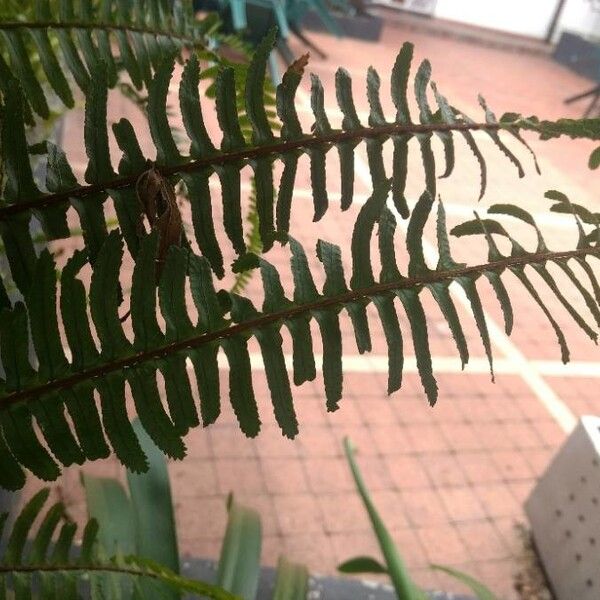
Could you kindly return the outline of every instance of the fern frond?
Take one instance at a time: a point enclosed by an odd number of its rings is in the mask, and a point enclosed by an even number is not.
[[[304,131],[297,114],[296,95],[306,64],[306,57],[291,65],[277,89],[277,111],[283,127],[279,135],[270,124],[264,97],[264,69],[274,39],[273,34],[259,46],[248,69],[245,86],[245,115],[241,116],[236,101],[236,73],[232,66],[221,69],[216,79],[215,104],[222,140],[218,145],[209,134],[202,112],[198,89],[200,76],[198,59],[193,55],[184,67],[179,92],[181,113],[190,145],[189,155],[182,152],[175,142],[166,116],[166,97],[174,67],[172,57],[159,65],[149,85],[148,111],[151,135],[156,151],[155,168],[174,184],[182,178],[190,191],[196,243],[218,276],[223,275],[222,251],[217,243],[213,224],[201,216],[208,213],[212,197],[207,182],[211,174],[218,174],[222,188],[224,229],[236,253],[245,254],[240,195],[241,169],[250,165],[256,181],[259,230],[265,252],[272,246],[277,236],[288,232],[293,189],[300,155],[309,155],[315,220],[320,219],[328,209],[326,155],[334,146],[340,156],[343,210],[352,205],[355,147],[365,141],[374,187],[391,175],[393,204],[404,218],[410,213],[404,193],[407,175],[408,140],[417,138],[425,169],[426,190],[435,198],[437,168],[431,142],[433,135],[440,137],[445,147],[446,166],[442,175],[449,176],[453,168],[454,134],[462,135],[479,160],[484,192],[486,163],[472,133],[484,131],[523,174],[519,158],[500,140],[504,131],[524,143],[519,131],[532,129],[544,137],[562,134],[600,139],[600,120],[546,122],[514,115],[497,120],[486,106],[484,122],[475,122],[453,108],[434,87],[438,110],[434,112],[427,102],[431,68],[425,60],[417,70],[414,83],[419,116],[415,122],[410,115],[407,96],[412,46],[405,43],[391,75],[391,92],[397,113],[391,121],[385,119],[379,99],[379,77],[372,68],[366,84],[371,110],[368,125],[361,122],[355,109],[350,76],[342,69],[336,74],[336,97],[343,116],[342,129],[333,129],[324,108],[324,92],[319,79],[313,75],[311,102],[315,122],[311,132]],[[139,239],[135,226],[140,212],[133,188],[148,166],[130,122],[122,118],[112,129],[123,155],[116,173],[110,158],[106,110],[108,71],[98,67],[87,91],[84,137],[88,161],[84,185],[77,181],[63,154],[57,153],[47,166],[55,188],[42,191],[32,182],[23,133],[23,100],[17,86],[8,82],[2,114],[10,114],[13,127],[3,134],[2,149],[8,180],[4,195],[5,205],[0,207],[0,226],[5,233],[5,245],[13,244],[13,278],[25,281],[33,259],[27,229],[32,210],[43,219],[60,219],[57,237],[64,231],[65,214],[70,204],[78,212],[90,257],[93,262],[106,235],[103,206],[108,197],[112,198],[128,248],[135,258]],[[284,167],[278,187],[274,190],[272,164],[281,160]],[[390,141],[395,148],[391,166],[384,165],[383,148]],[[244,134],[246,116],[253,134],[250,142]],[[18,143],[19,152],[8,155],[11,144]]]
[[[93,519],[85,525],[80,546],[74,547],[77,525],[68,519],[63,504],[58,502],[44,511],[49,495],[49,489],[42,489],[30,499],[21,511],[10,531],[6,532],[7,543],[0,557],[0,597],[28,598],[34,596],[41,599],[60,597],[66,600],[75,600],[88,596],[83,590],[101,588],[108,577],[111,582],[111,598],[130,598],[141,592],[140,584],[145,580],[158,580],[178,591],[216,600],[236,600],[233,595],[212,584],[187,579],[152,561],[134,556],[102,558],[97,547],[98,525]],[[7,515],[0,516],[0,538],[5,527]],[[39,518],[40,522],[36,532],[33,525]]]
[[[47,0],[35,0],[33,20],[0,21],[0,70],[1,92],[9,76],[18,79],[26,93],[25,112],[30,121],[31,109],[45,120],[50,113],[43,84],[48,84],[65,106],[70,108],[74,106],[73,93],[68,79],[72,78],[83,93],[87,91],[99,65],[105,64],[108,84],[112,88],[118,83],[118,70],[124,68],[138,91],[149,84],[156,69],[167,56],[180,55],[183,49],[197,49],[205,47],[207,27],[194,17],[190,3],[176,2],[173,6],[162,0],[150,0],[132,3],[114,0],[104,0],[96,5],[89,0],[77,3],[72,0],[63,0],[52,4]],[[34,71],[32,58],[40,62],[43,74]],[[5,53],[9,56],[9,64],[2,58]]]
[[[402,305],[412,336],[418,369],[427,399],[433,405],[438,398],[422,301],[426,289],[434,297],[450,327],[463,363],[468,362],[468,347],[448,286],[455,281],[465,291],[492,369],[492,350],[477,280],[486,276],[496,291],[510,332],[513,311],[502,277],[512,271],[550,320],[558,336],[563,360],[568,360],[568,348],[558,325],[528,276],[530,268],[539,274],[549,290],[568,311],[576,324],[595,341],[596,333],[564,295],[565,284],[558,285],[546,266],[558,265],[600,324],[598,282],[589,261],[600,259],[599,240],[591,240],[579,218],[580,236],[576,249],[549,251],[540,234],[538,248],[528,253],[498,222],[486,217],[453,228],[456,235],[485,233],[490,249],[489,262],[470,266],[452,260],[442,203],[438,204],[437,227],[439,262],[434,268],[426,263],[422,244],[424,228],[435,202],[426,191],[417,202],[409,220],[406,240],[409,262],[404,273],[395,256],[395,216],[385,207],[391,181],[380,184],[360,211],[352,238],[352,275],[347,285],[339,247],[320,240],[316,252],[326,274],[323,291],[317,289],[302,246],[289,238],[294,294],[287,298],[275,267],[264,259],[248,254],[236,264],[238,269],[259,268],[265,300],[260,310],[247,298],[215,288],[209,262],[185,248],[171,246],[158,287],[158,302],[166,327],[160,327],[156,311],[155,259],[158,251],[158,232],[149,233],[141,242],[133,274],[130,304],[133,342],[126,336],[119,318],[119,277],[124,241],[116,229],[107,236],[95,260],[89,293],[91,320],[87,316],[85,287],[77,275],[86,258],[79,250],[64,268],[60,281],[60,311],[72,359],[68,359],[61,345],[56,310],[56,273],[52,256],[45,250],[34,263],[35,293],[25,294],[25,301],[1,312],[0,353],[7,375],[0,392],[0,485],[10,488],[22,487],[25,479],[21,464],[43,480],[55,479],[59,473],[58,462],[67,465],[107,455],[106,437],[116,455],[131,471],[143,471],[147,464],[126,410],[126,384],[129,388],[142,425],[161,450],[175,459],[185,455],[182,436],[199,422],[191,390],[190,362],[200,395],[200,415],[204,426],[217,421],[221,408],[218,355],[221,349],[230,365],[229,397],[243,433],[253,437],[260,431],[260,416],[254,395],[248,343],[253,337],[260,347],[276,420],[285,435],[292,438],[299,432],[282,346],[285,328],[293,344],[293,381],[297,386],[317,376],[310,323],[315,320],[323,343],[323,372],[327,409],[336,410],[342,397],[343,371],[340,311],[349,313],[359,352],[371,350],[366,306],[373,302],[385,334],[389,359],[388,392],[401,388],[404,352],[398,308]],[[496,204],[490,214],[504,213],[535,226],[533,218],[520,208]],[[371,239],[377,226],[380,275],[373,273]],[[514,250],[508,255],[501,254],[492,236],[508,236]],[[199,320],[193,322],[184,298],[187,278]],[[156,373],[160,372],[166,383],[167,413],[161,402]],[[578,263],[587,273],[589,285],[577,280],[569,265]],[[28,329],[40,366],[36,370],[29,361]],[[99,393],[103,430],[93,391]],[[35,420],[52,455],[36,434]],[[65,408],[74,426],[67,423]]]

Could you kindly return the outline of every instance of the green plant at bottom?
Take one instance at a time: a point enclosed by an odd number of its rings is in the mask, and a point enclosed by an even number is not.
[[[344,441],[345,454],[359,494],[366,509],[381,550],[385,564],[370,556],[358,556],[350,559],[338,566],[338,570],[343,573],[356,574],[387,574],[390,578],[399,600],[427,600],[428,595],[412,581],[406,565],[387,528],[373,503],[354,456],[355,451],[352,443],[347,437]],[[500,600],[486,586],[467,574],[447,566],[432,564],[431,568],[437,571],[443,572],[457,579],[471,589],[478,600]]]
[[[127,491],[117,480],[83,475],[82,482],[85,490],[89,516],[99,524],[98,542],[101,551],[110,555],[121,553],[139,557],[165,567],[174,574],[180,572],[180,559],[171,490],[165,457],[136,420],[134,427],[149,461],[149,470],[142,475],[127,471]],[[262,528],[259,514],[253,509],[240,504],[231,494],[227,500],[228,520],[217,568],[215,587],[227,594],[223,598],[255,600],[260,576],[260,561],[262,542]],[[273,600],[304,600],[308,587],[308,572],[304,567],[290,562],[282,557],[278,563]],[[163,598],[173,600],[181,597],[182,589],[160,579],[153,580],[146,578],[137,586],[142,598]],[[130,590],[123,596],[109,595],[110,598],[129,597]]]

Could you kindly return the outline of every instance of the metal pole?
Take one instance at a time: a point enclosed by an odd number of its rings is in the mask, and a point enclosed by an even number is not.
[[[556,8],[554,12],[552,20],[548,28],[547,34],[545,39],[546,43],[551,43],[553,37],[561,15],[565,6],[566,0],[558,0]]]

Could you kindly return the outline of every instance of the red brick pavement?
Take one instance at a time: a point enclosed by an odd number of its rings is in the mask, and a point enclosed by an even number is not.
[[[468,312],[459,307],[474,363],[461,374],[448,330],[432,301],[426,300],[433,354],[443,360],[437,375],[441,396],[437,407],[429,409],[415,371],[405,373],[403,390],[390,398],[386,395],[385,348],[382,331],[374,318],[372,330],[375,357],[364,359],[370,368],[346,373],[344,398],[337,413],[325,413],[321,376],[297,390],[297,408],[301,429],[293,443],[281,437],[270,409],[263,373],[256,372],[256,386],[264,427],[257,440],[246,440],[239,432],[230,408],[209,430],[195,430],[188,437],[189,458],[171,467],[181,545],[186,554],[217,556],[225,522],[225,497],[230,490],[261,511],[265,530],[263,562],[274,565],[280,552],[307,563],[313,572],[333,574],[337,563],[353,554],[378,553],[366,516],[356,496],[342,454],[342,439],[348,434],[359,448],[358,459],[376,502],[421,585],[461,589],[457,583],[426,570],[431,561],[457,566],[480,577],[506,599],[514,598],[511,581],[520,548],[513,524],[523,520],[522,502],[566,434],[541,401],[539,389],[523,377],[522,366],[542,373],[539,377],[552,393],[576,415],[600,411],[596,377],[570,376],[553,362],[545,367],[539,361],[559,361],[559,352],[546,321],[522,289],[512,281],[508,282],[517,322],[511,340],[522,356],[519,366],[503,352],[502,340],[494,337],[495,354],[507,367],[493,385],[486,371],[483,348]],[[311,58],[310,69],[324,80],[327,106],[335,103],[332,84],[336,65],[342,64],[352,73],[359,112],[367,109],[363,83],[367,66],[376,64],[385,82],[399,46],[408,39],[415,43],[417,59],[430,58],[440,90],[459,106],[477,116],[476,95],[480,91],[498,113],[509,110],[546,117],[578,116],[581,107],[562,105],[562,99],[590,84],[544,56],[509,52],[428,34],[388,22],[379,44],[312,36],[329,54],[327,62]],[[578,201],[598,207],[597,188],[585,166],[592,144],[562,140],[544,143],[528,138],[542,165],[543,176],[534,175],[530,159],[519,150],[530,176],[520,181],[504,157],[488,141],[479,137],[489,168],[489,191],[479,209],[495,201],[520,201],[536,214],[548,209],[542,193],[549,188],[563,189]],[[347,246],[358,206],[342,214],[334,204],[326,217],[313,226],[307,164],[303,162],[292,212],[292,232],[310,249],[318,236]],[[439,182],[440,193],[448,205],[451,224],[469,218],[477,196],[478,174],[472,155],[458,143],[456,174]],[[600,361],[597,349],[559,312],[576,361]],[[75,517],[82,517],[84,508],[74,471],[63,481],[63,495]],[[566,220],[554,219],[545,230],[555,247],[574,238]],[[423,180],[417,151],[411,158],[408,190],[414,199],[421,191]],[[115,121],[125,114],[135,121],[139,132],[145,127],[134,110],[116,96],[110,109]],[[472,261],[486,258],[481,244],[455,245],[457,258]],[[70,116],[70,155],[77,163],[81,116]],[[480,289],[491,318],[501,324],[501,316],[489,289],[481,282]],[[347,355],[356,356],[352,333],[347,322],[342,325]],[[88,467],[92,472],[119,473],[113,461]],[[275,250],[268,257],[286,273],[285,252]],[[513,233],[532,243],[531,231],[516,225]],[[406,320],[401,318],[407,355],[412,352]],[[263,295],[256,278],[247,289],[258,299]],[[356,193],[369,193],[367,182],[357,179]],[[329,177],[330,194],[339,188],[334,174]],[[149,139],[141,133],[143,145],[149,148]],[[218,217],[220,202],[212,202]],[[282,283],[289,289],[289,274]],[[306,110],[300,116],[310,123]]]

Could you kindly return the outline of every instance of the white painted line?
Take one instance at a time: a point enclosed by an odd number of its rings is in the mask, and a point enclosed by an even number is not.
[[[514,364],[516,371],[525,381],[538,399],[564,431],[568,433],[573,430],[577,423],[577,419],[575,415],[546,382],[541,374],[535,370],[532,364],[490,316],[489,314],[485,313],[486,320],[491,340],[503,353],[508,360]],[[355,172],[367,185],[371,185],[371,179],[370,172],[366,163],[359,155],[355,155]],[[460,286],[452,284],[450,290],[452,294],[469,314],[471,314],[470,303],[464,291]],[[430,264],[437,265],[438,255],[435,245],[423,238],[423,248],[426,259]],[[309,98],[305,90],[299,89],[298,96],[307,108],[309,105]],[[398,226],[406,230],[406,222],[398,218]],[[393,204],[389,207],[394,210]]]
[[[576,378],[581,377],[600,378],[600,362],[575,362],[564,365],[561,361],[538,360],[531,360],[527,362],[533,371],[546,377],[562,377]],[[467,365],[462,369],[458,356],[432,356],[434,374],[457,374],[490,375],[489,364],[486,357],[471,357]],[[371,373],[386,374],[388,370],[388,355],[374,354],[344,354],[343,359],[344,372],[353,373]],[[522,375],[522,370],[519,365],[509,358],[498,358],[493,361],[495,374],[516,375]],[[264,371],[264,362],[260,352],[249,352],[252,370],[259,371]],[[410,355],[404,357],[403,373],[418,374],[416,358]],[[218,358],[219,369],[228,370],[229,366],[224,353],[219,353]],[[287,370],[291,372],[293,368],[292,354],[283,354]],[[322,372],[322,354],[314,354],[316,370]]]

